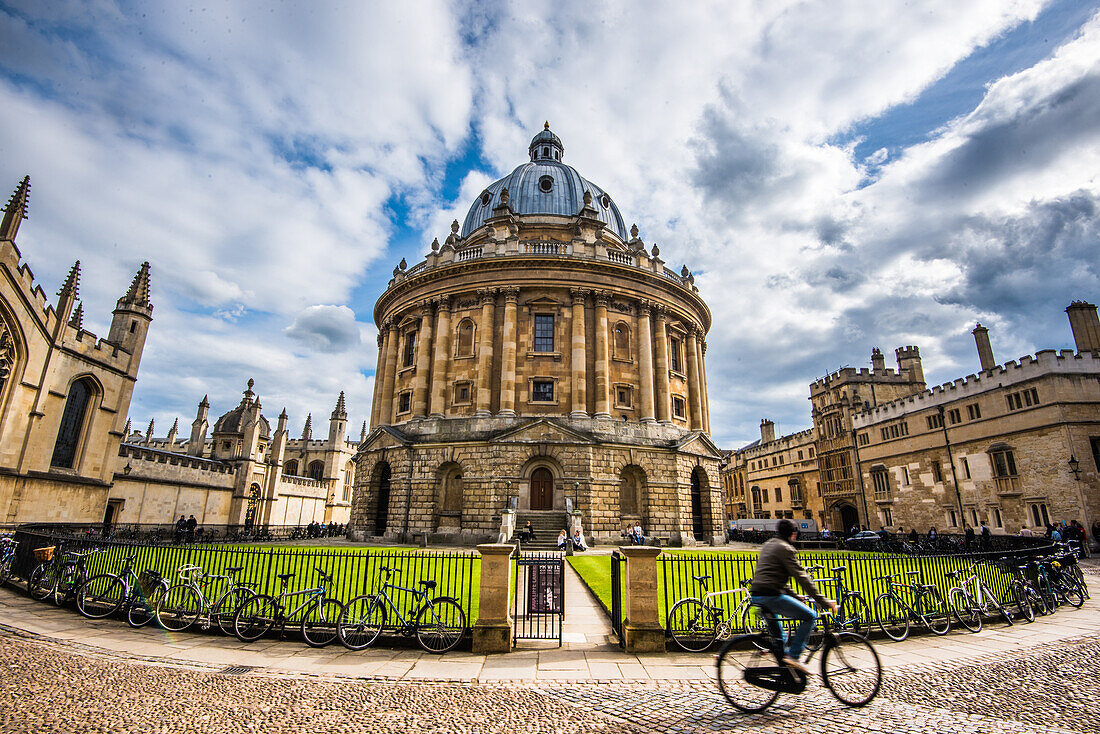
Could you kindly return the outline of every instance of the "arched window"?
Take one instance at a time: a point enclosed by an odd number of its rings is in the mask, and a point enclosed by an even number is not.
[[[310,463],[307,471],[310,478],[314,480],[320,480],[323,478],[324,470],[324,461],[317,460]]]
[[[761,503],[761,497],[760,488],[757,486],[753,486],[751,490],[752,503],[757,508]]]
[[[442,475],[440,482],[440,510],[445,513],[461,513],[464,502],[463,478],[461,468],[457,466],[453,466]]]
[[[354,460],[350,460],[345,464],[344,481],[344,485],[342,499],[345,502],[349,502],[351,498],[352,487],[354,483],[356,466]]]
[[[89,379],[83,378],[74,382],[71,386],[62,416],[50,466],[72,469],[84,430],[88,406],[95,393],[94,383]]]
[[[620,516],[632,518],[642,514],[645,501],[644,497],[645,489],[645,474],[640,467],[632,465],[624,468],[620,477],[620,490],[619,494]]]
[[[475,328],[471,319],[462,319],[458,326],[456,344],[456,356],[461,357],[468,357],[474,355],[474,340]]]
[[[624,322],[619,322],[614,326],[613,335],[613,357],[617,359],[630,359],[629,328]]]
[[[287,460],[284,465],[284,474],[294,476],[298,475],[298,464],[297,460]]]
[[[258,484],[252,484],[250,490],[249,499],[246,508],[244,523],[246,527],[252,527],[256,522],[259,508],[260,498],[260,488]]]

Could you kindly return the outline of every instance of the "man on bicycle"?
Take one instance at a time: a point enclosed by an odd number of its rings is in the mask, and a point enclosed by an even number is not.
[[[782,627],[770,630],[771,634],[784,640],[784,664],[806,673],[810,672],[799,660],[818,615],[815,611],[801,601],[787,585],[791,578],[796,579],[803,590],[820,606],[826,607],[835,612],[837,608],[836,603],[822,595],[807,572],[797,560],[797,551],[792,545],[798,534],[797,526],[790,519],[779,520],[776,537],[769,540],[761,547],[750,589],[750,602],[781,617],[797,621],[798,625],[789,641]]]

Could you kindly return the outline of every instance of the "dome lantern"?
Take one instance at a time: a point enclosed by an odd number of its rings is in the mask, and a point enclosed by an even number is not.
[[[530,158],[532,162],[560,161],[564,153],[564,147],[559,137],[550,130],[549,122],[545,121],[543,130],[534,136],[529,147]]]

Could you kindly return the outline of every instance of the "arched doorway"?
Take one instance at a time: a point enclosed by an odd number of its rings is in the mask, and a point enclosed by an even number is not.
[[[461,527],[461,518],[464,501],[463,477],[461,466],[454,464],[446,464],[440,471],[438,481],[437,518],[437,530],[457,529]]]
[[[532,472],[530,482],[530,509],[535,510],[553,510],[553,476],[547,468],[539,467]]]
[[[703,504],[703,479],[700,475],[702,470],[698,467],[692,472],[691,479],[691,495],[692,529],[694,538],[698,541],[704,540],[706,533]]]
[[[377,501],[375,512],[375,528],[374,535],[381,536],[386,532],[388,522],[389,500],[391,480],[391,470],[388,463],[383,462],[376,470],[377,481],[375,494]]]
[[[252,484],[250,490],[244,521],[245,527],[250,527],[255,526],[260,502],[260,488],[258,484]]]
[[[859,515],[857,510],[854,506],[845,503],[839,505],[835,508],[840,517],[841,527],[839,530],[845,534],[849,533],[852,527],[859,525]]]

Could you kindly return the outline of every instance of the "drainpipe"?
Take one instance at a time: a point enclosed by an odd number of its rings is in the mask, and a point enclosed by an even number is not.
[[[956,469],[953,459],[953,454],[948,436],[947,425],[944,408],[938,405],[937,410],[941,422],[941,426],[950,463],[953,481],[958,506],[960,529],[965,523],[965,519]]]

